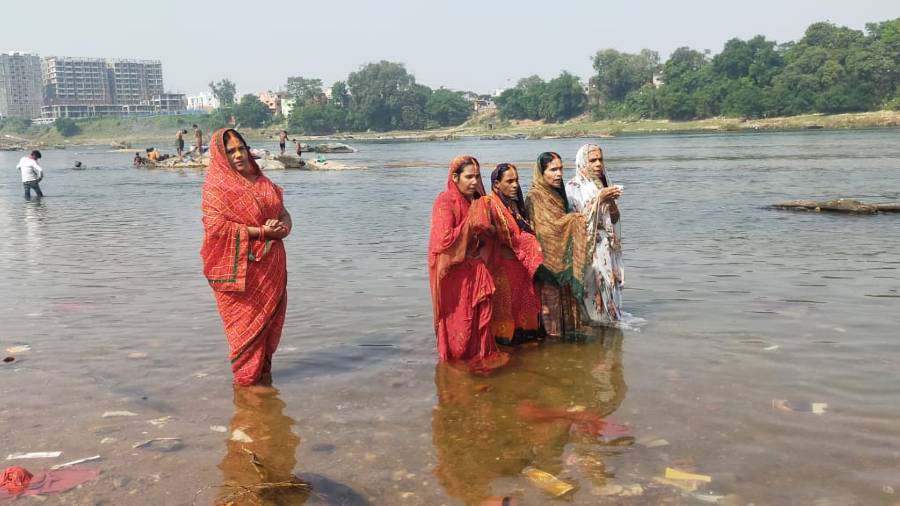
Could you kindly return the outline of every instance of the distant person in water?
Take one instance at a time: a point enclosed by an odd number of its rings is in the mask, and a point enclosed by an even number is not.
[[[203,154],[203,136],[202,132],[197,124],[192,124],[195,142],[195,148],[197,152],[198,156]]]
[[[133,159],[133,166],[138,167],[143,166],[145,161],[141,156],[139,152],[136,152]]]
[[[187,130],[179,129],[176,134],[176,141],[175,143],[177,154],[179,158],[183,157],[185,141],[183,136],[187,133]]]
[[[287,132],[283,129],[279,134],[279,140],[280,156],[284,156],[286,148],[286,144],[288,136]]]
[[[287,298],[286,252],[282,240],[291,233],[292,220],[283,203],[283,190],[266,177],[252,157],[244,140],[234,129],[221,129],[213,135],[210,145],[210,159],[202,195],[202,211],[205,234],[201,252],[204,274],[213,290],[229,345],[234,384],[242,386],[271,383],[272,359],[280,340],[285,317]]]
[[[439,194],[433,205],[428,256],[428,265],[433,307],[433,319],[440,361],[467,363],[470,372],[487,373],[507,362],[509,356],[499,350],[491,327],[492,311],[492,296],[496,289],[483,257],[482,244],[470,218],[470,209],[476,200],[485,196],[478,160],[470,156],[458,156],[451,162],[445,190]]]
[[[34,150],[27,156],[21,158],[16,167],[20,172],[24,190],[24,196],[26,201],[31,201],[31,190],[35,192],[37,198],[40,199],[44,196],[38,183],[43,179],[43,170],[37,162],[42,156],[39,150]]]

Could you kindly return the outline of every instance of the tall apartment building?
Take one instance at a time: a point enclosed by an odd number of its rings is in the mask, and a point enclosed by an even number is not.
[[[103,59],[73,58],[65,57],[49,57],[44,59],[43,66],[43,78],[45,105],[101,105],[114,103],[111,89],[107,62]]]
[[[110,60],[107,65],[110,72],[111,88],[115,103],[126,105],[146,103],[164,93],[161,61],[155,60]]]
[[[49,57],[43,63],[44,104],[41,115],[46,118],[69,117],[73,118],[178,112],[184,110],[184,96],[164,93],[161,61],[156,60],[96,59],[85,58]]]
[[[43,98],[41,76],[41,61],[38,55],[18,52],[0,53],[0,117],[15,117],[31,119],[40,117]]]

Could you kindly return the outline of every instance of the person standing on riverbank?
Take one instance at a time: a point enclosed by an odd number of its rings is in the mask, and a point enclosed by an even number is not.
[[[264,175],[250,154],[248,145],[234,129],[221,129],[214,134],[210,146],[210,160],[202,195],[202,211],[205,234],[201,252],[204,274],[213,290],[229,345],[234,384],[244,386],[270,383],[273,356],[279,343],[285,318],[287,298],[286,252],[282,240],[291,233],[292,220],[283,203],[283,191]]]
[[[279,139],[280,155],[283,156],[285,155],[286,144],[288,137],[286,130],[282,130],[279,134]]]
[[[202,156],[203,150],[203,135],[200,129],[196,123],[192,125],[195,141],[195,148],[197,152],[198,157]]]
[[[42,156],[39,150],[33,150],[29,155],[21,158],[17,164],[17,168],[20,172],[24,188],[24,194],[26,202],[31,200],[31,192],[33,189],[38,199],[44,198],[39,183],[43,178],[43,170],[37,162]]]
[[[492,297],[495,287],[481,254],[481,244],[469,219],[471,203],[485,195],[478,161],[472,156],[458,156],[450,163],[446,189],[438,195],[433,206],[428,254],[428,267],[433,306],[433,321],[440,361],[464,361],[474,373],[486,373],[508,362],[508,355],[500,351],[494,339],[491,327]]]
[[[583,214],[572,211],[563,182],[563,165],[560,156],[554,152],[546,152],[539,155],[534,171],[532,187],[526,200],[526,206],[544,254],[544,262],[539,273],[539,286],[542,303],[542,320],[548,336],[563,338],[578,338],[583,336],[582,327],[583,297],[584,293],[583,278],[594,249],[589,245],[587,235],[587,223]]]
[[[179,129],[176,134],[176,148],[177,154],[179,158],[183,158],[184,146],[184,136],[187,132],[187,130]]]
[[[586,317],[594,323],[609,323],[621,320],[621,294],[624,276],[620,238],[618,227],[620,213],[615,200],[623,194],[620,186],[610,186],[606,171],[601,146],[594,144],[586,144],[579,149],[576,156],[576,174],[566,185],[566,193],[575,211],[582,213],[587,220],[589,248],[594,254],[585,274],[583,303]]]

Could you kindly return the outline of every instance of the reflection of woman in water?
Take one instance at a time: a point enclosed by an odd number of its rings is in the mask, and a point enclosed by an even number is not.
[[[295,421],[283,413],[286,404],[279,398],[279,391],[274,388],[256,389],[234,388],[234,413],[229,429],[229,434],[247,435],[253,442],[241,442],[229,438],[226,444],[226,455],[218,466],[222,473],[223,489],[219,499],[233,498],[236,504],[253,504],[250,496],[236,497],[240,486],[251,486],[263,483],[301,483],[293,474],[297,462],[295,455],[300,439],[292,430]],[[262,500],[264,504],[283,505],[300,504],[306,500],[309,491],[299,488],[275,487],[259,491],[255,498]],[[261,465],[253,465],[254,454]]]
[[[444,364],[438,364],[435,375],[438,403],[433,412],[432,429],[438,461],[435,473],[447,493],[475,506],[490,495],[508,495],[507,483],[493,483],[503,477],[518,478],[524,468],[530,465],[566,479],[563,454],[568,443],[575,442],[577,455],[591,457],[573,459],[586,468],[581,471],[602,481],[602,456],[590,454],[604,448],[604,441],[618,436],[609,434],[614,425],[605,425],[604,418],[612,414],[623,402],[626,391],[621,354],[621,330],[614,328],[595,329],[597,339],[574,345],[554,345],[518,351],[516,367],[508,367],[504,374],[491,377],[473,377]]]

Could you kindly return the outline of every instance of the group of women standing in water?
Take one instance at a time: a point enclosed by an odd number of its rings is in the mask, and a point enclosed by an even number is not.
[[[600,146],[588,143],[576,153],[576,177],[563,185],[563,161],[557,153],[545,152],[538,156],[528,197],[523,199],[519,169],[511,163],[499,163],[490,175],[491,193],[484,191],[479,162],[472,156],[459,156],[450,163],[446,189],[437,198],[433,206],[428,261],[438,353],[442,362],[466,361],[473,372],[487,372],[503,365],[509,358],[499,347],[539,339],[580,337],[589,326],[611,324],[621,319],[621,288],[624,281],[618,227],[619,213],[616,202],[623,188],[609,184]],[[211,159],[203,192],[202,206],[205,235],[201,251],[205,274],[213,290],[229,344],[235,385],[248,386],[271,381],[271,361],[281,337],[286,305],[286,255],[282,241],[291,232],[292,220],[284,205],[281,189],[262,174],[243,138],[233,128],[216,131],[210,144]]]
[[[491,173],[491,194],[485,193],[478,161],[472,156],[459,156],[450,163],[446,190],[439,194],[433,207],[428,260],[438,352],[441,361],[466,361],[473,372],[486,372],[503,365],[509,358],[499,347],[542,338],[578,338],[589,326],[614,324],[621,319],[621,287],[624,282],[616,200],[622,193],[622,186],[611,186],[606,174],[602,149],[597,144],[586,144],[576,154],[576,177],[563,184],[563,159],[554,151],[540,154],[534,168],[532,188],[524,199],[516,166],[501,162]]]

